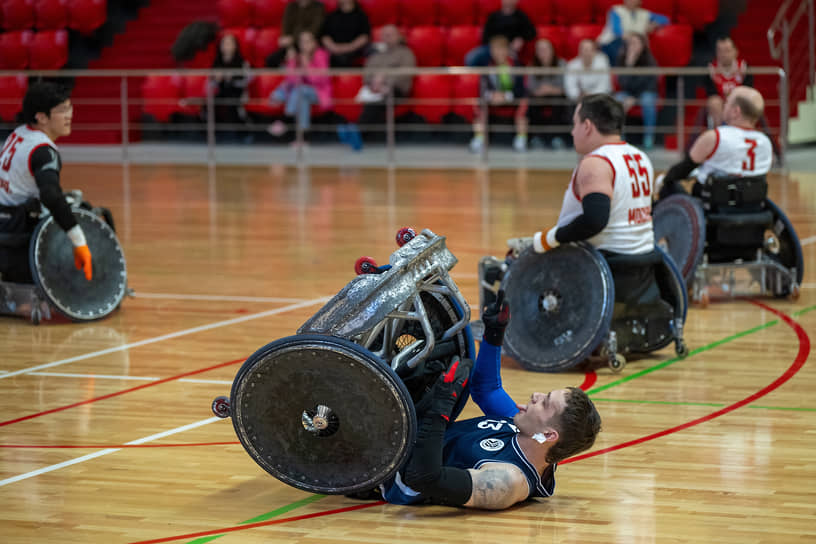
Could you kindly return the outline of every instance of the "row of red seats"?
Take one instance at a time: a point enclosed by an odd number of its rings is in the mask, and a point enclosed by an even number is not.
[[[68,31],[64,30],[56,30],[35,32],[29,31],[13,31],[0,34],[0,69],[9,70],[40,69],[45,70],[53,70],[62,68],[68,62]]]
[[[407,44],[415,54],[418,66],[459,66],[464,64],[465,54],[481,43],[481,29],[476,26],[456,26],[448,28],[433,26],[417,26],[404,30]],[[690,60],[692,49],[693,31],[690,25],[668,25],[657,30],[650,36],[650,45],[659,66],[686,66]],[[265,58],[278,49],[279,29],[273,27],[258,29],[250,28],[229,28],[223,31],[236,36],[243,56],[255,67],[263,67]],[[566,27],[551,25],[537,26],[537,38],[546,38],[552,42],[558,55],[568,60],[576,56],[579,42],[583,39],[595,39],[600,33],[603,26],[591,24]],[[198,68],[209,68],[215,56],[215,43],[187,66]],[[522,52],[521,59],[526,65],[533,59],[534,43],[530,41]],[[373,30],[373,41],[379,41],[380,26]]]
[[[446,26],[461,25],[483,25],[490,13],[500,9],[501,0],[358,0],[373,26],[388,24],[398,24],[403,26],[432,25]],[[603,24],[609,7],[622,3],[622,0],[520,0],[519,8],[527,14],[535,25],[569,25],[583,23]],[[289,0],[219,0],[218,4],[221,22],[224,27],[265,26],[280,26],[285,7]],[[698,29],[714,21],[718,14],[718,2],[710,0],[643,0],[643,8],[668,16],[674,23],[690,24]],[[328,12],[336,8],[337,0],[322,0]]]
[[[16,116],[22,109],[22,104],[25,93],[27,89],[27,76],[22,75],[16,76],[0,76],[0,122],[11,123],[15,121]]]
[[[67,28],[73,29],[85,34],[90,34],[106,22],[107,14],[107,0],[1,0],[0,5],[0,28],[7,30],[25,30],[33,28],[41,30],[57,30]]]

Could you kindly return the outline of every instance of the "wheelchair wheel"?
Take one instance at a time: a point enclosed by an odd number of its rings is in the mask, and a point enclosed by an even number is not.
[[[766,208],[770,210],[774,216],[773,232],[778,242],[778,253],[768,253],[769,256],[790,270],[796,268],[795,281],[783,286],[780,291],[774,292],[774,296],[783,298],[791,295],[793,291],[798,289],[803,279],[803,257],[802,248],[798,237],[790,221],[781,209],[770,199],[765,199]]]

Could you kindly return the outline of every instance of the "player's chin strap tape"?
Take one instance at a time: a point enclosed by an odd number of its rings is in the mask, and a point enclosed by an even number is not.
[[[602,231],[607,224],[609,219],[611,204],[611,200],[609,196],[601,193],[589,193],[582,198],[582,202],[583,214],[578,216],[569,224],[558,228],[555,234],[556,240],[560,243],[574,242],[588,239]]]
[[[659,195],[661,199],[671,195],[676,192],[674,186],[677,181],[687,179],[690,173],[700,165],[692,160],[689,154],[687,153],[682,161],[671,167],[664,177],[664,182]]]
[[[437,503],[459,506],[463,505],[470,499],[473,485],[471,475],[467,470],[453,467],[442,467],[442,459],[446,421],[438,415],[430,412],[423,417],[414,449],[403,473],[403,480],[406,485]]]

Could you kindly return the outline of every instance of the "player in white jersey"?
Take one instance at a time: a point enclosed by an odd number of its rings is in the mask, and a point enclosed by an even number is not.
[[[654,238],[651,214],[653,168],[650,160],[644,152],[621,139],[624,117],[622,106],[612,97],[602,94],[586,95],[581,99],[574,113],[572,134],[576,151],[583,156],[573,173],[565,194],[560,215],[556,225],[547,231],[537,232],[532,239],[536,252],[544,252],[562,243],[586,240],[598,249],[621,254],[644,254],[654,250]]]
[[[680,190],[677,182],[686,179],[697,169],[695,176],[696,181],[692,187],[692,195],[701,196],[703,185],[710,176],[719,177],[735,176],[740,177],[751,177],[764,176],[771,169],[773,154],[772,145],[768,137],[762,132],[755,129],[756,124],[762,116],[764,105],[762,95],[756,90],[750,87],[741,86],[735,88],[728,96],[724,109],[724,118],[727,125],[706,131],[695,141],[685,159],[671,168],[663,178],[659,194],[662,198]]]
[[[81,228],[77,223],[65,198],[59,182],[61,163],[59,153],[54,141],[71,133],[72,105],[67,91],[50,82],[36,82],[30,86],[23,100],[23,115],[25,124],[18,127],[6,140],[0,152],[0,280],[21,283],[33,282],[29,266],[27,238],[31,235],[36,224],[40,202],[48,209],[56,222],[67,234],[72,243],[76,268],[83,271],[87,281],[92,279],[92,257]],[[1,240],[15,240],[14,244],[3,244]]]

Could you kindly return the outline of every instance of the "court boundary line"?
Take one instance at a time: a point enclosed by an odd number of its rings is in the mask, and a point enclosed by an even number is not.
[[[288,303],[293,303],[304,302],[308,300],[303,298],[279,297],[264,297],[233,295],[186,294],[182,293],[169,293],[141,292],[137,291],[132,294],[132,298],[155,299],[180,300],[211,301],[240,302]]]
[[[154,337],[139,341],[76,356],[26,368],[0,375],[0,379],[5,379],[15,376],[25,374],[44,369],[51,368],[112,353],[128,350],[132,348],[148,345],[179,337],[197,333],[278,314],[328,301],[332,297],[321,297],[302,302],[244,316],[216,322]]]

